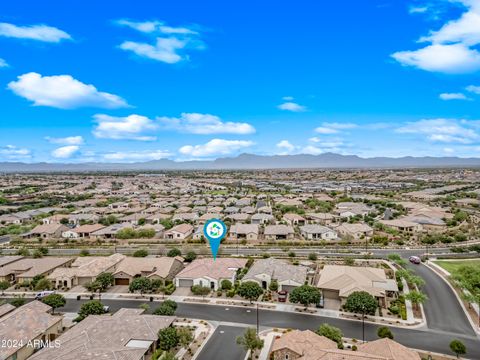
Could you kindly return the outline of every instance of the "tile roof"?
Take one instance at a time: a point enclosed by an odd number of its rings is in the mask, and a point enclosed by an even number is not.
[[[286,261],[273,258],[269,258],[267,259],[262,259],[256,260],[247,273],[242,279],[242,281],[255,280],[259,274],[267,274],[279,282],[289,281],[290,280],[296,283],[303,285],[307,276],[307,267],[293,265]]]
[[[0,339],[10,339],[25,343],[36,338],[41,335],[47,330],[57,323],[62,321],[62,317],[58,316],[54,316],[48,313],[52,308],[39,301],[32,301],[0,317]],[[6,359],[19,350],[19,348],[13,347],[0,347],[0,359]]]
[[[88,360],[92,359],[115,360],[142,360],[147,349],[139,348],[132,348],[125,346],[132,340],[157,341],[159,330],[170,326],[176,318],[153,315],[141,315],[139,309],[122,309],[112,316],[105,315],[89,316],[57,339],[62,345],[56,348],[45,348],[33,355],[30,359],[35,360]]]
[[[202,277],[206,277],[218,280],[220,279],[231,278],[235,273],[238,268],[243,268],[247,261],[246,259],[228,258],[218,258],[215,260],[211,258],[206,258],[202,259],[196,259],[176,276],[176,278],[185,278],[194,279]]]

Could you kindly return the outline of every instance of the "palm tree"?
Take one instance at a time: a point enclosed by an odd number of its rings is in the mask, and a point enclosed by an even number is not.
[[[428,297],[423,293],[419,291],[414,290],[405,295],[405,299],[411,301],[415,308],[418,310],[419,306],[419,304],[422,304],[428,300]]]

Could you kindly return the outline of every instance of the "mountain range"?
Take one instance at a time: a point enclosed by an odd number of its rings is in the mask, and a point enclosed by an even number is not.
[[[438,157],[413,157],[409,156],[400,158],[380,157],[363,158],[356,155],[344,155],[332,153],[325,153],[318,155],[299,154],[295,155],[265,155],[243,154],[233,157],[210,160],[176,161],[165,159],[144,162],[126,163],[105,163],[99,162],[77,163],[48,163],[44,162],[34,163],[12,162],[0,162],[0,172],[6,173],[19,172],[59,172],[138,171],[185,170],[195,170],[274,169],[321,169],[378,168],[426,168],[449,167],[480,167],[480,158]]]

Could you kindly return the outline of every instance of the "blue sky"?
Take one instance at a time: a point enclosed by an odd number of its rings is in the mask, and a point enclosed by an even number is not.
[[[310,0],[265,2],[253,1],[128,1],[102,2],[86,0],[31,1],[1,2],[0,7],[0,161],[51,162],[120,161],[127,162],[167,158],[176,160],[205,159],[236,155],[243,152],[269,155],[332,152],[365,156],[480,156],[480,52],[480,0],[395,1],[383,0],[331,2]]]

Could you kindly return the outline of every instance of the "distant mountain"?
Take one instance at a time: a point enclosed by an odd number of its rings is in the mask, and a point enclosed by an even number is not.
[[[166,159],[145,162],[129,163],[102,163],[98,162],[82,163],[45,163],[0,162],[0,172],[8,173],[15,172],[74,172],[107,171],[147,171],[170,170],[190,170],[253,169],[303,169],[326,168],[340,169],[353,168],[424,168],[447,167],[480,167],[480,158],[436,157],[406,157],[396,158],[382,157],[364,158],[354,155],[343,155],[332,153],[325,153],[318,155],[309,155],[305,154],[293,155],[279,155],[267,156],[248,154],[242,154],[236,157],[226,158],[221,158],[211,161],[194,161],[178,162]]]

